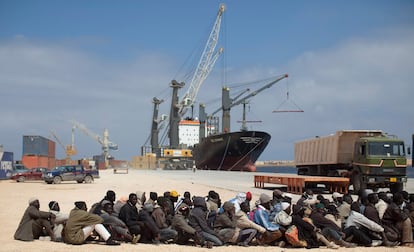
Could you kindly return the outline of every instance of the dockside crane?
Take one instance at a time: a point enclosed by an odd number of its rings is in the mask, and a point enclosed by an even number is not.
[[[185,146],[180,144],[179,133],[179,126],[182,119],[186,114],[189,108],[192,108],[200,88],[212,70],[217,60],[223,51],[223,48],[216,49],[218,41],[222,17],[226,7],[221,3],[214,24],[200,59],[189,84],[189,87],[181,99],[179,99],[178,91],[185,86],[185,83],[172,80],[170,86],[172,89],[172,96],[169,116],[162,115],[161,119],[158,119],[159,104],[164,101],[153,97],[154,108],[151,129],[151,153],[154,153],[159,160],[165,165],[165,169],[185,169],[193,166],[191,150]],[[162,146],[158,140],[158,134],[162,125],[160,123],[166,122],[168,117],[168,130],[169,146]],[[148,154],[148,147],[144,145],[141,151],[143,156]],[[191,113],[191,121],[193,115]]]
[[[205,111],[205,107],[200,105],[199,112],[200,116],[203,120],[203,122],[200,118],[200,123],[205,125],[200,126],[200,138],[203,136],[201,130],[206,128],[206,124],[209,118],[211,118],[217,113],[221,110],[222,112],[222,132],[230,131],[230,111],[232,107],[242,104],[246,104],[247,100],[265,90],[271,87],[280,81],[288,77],[288,74],[283,74],[285,75],[277,76],[274,80],[260,88],[240,98],[239,94],[236,98],[230,98],[230,88],[226,87],[223,87],[222,92],[222,106],[209,115],[207,115]],[[242,126],[241,130],[246,130],[245,109],[243,109],[243,119]]]
[[[72,143],[65,146],[58,137],[55,131],[51,130],[51,136],[57,141],[60,146],[64,149],[66,156],[65,160],[66,164],[71,164],[71,156],[73,156],[77,154],[77,152],[75,148],[74,137],[74,131],[75,127],[73,125],[72,127],[71,142]]]
[[[118,150],[118,145],[110,141],[109,140],[109,132],[107,128],[104,129],[103,135],[102,137],[88,129],[85,125],[74,120],[71,120],[71,122],[75,128],[76,128],[83,132],[84,134],[98,142],[102,147],[102,153],[104,157],[105,162],[105,166],[108,167],[109,165],[109,151],[112,150]]]
[[[183,82],[180,83],[174,80],[172,81],[170,86],[173,90],[170,113],[169,137],[170,139],[170,148],[175,149],[179,148],[179,123],[181,119],[186,113],[189,107],[193,106],[199,90],[201,86],[212,70],[218,58],[223,53],[223,48],[219,48],[216,52],[216,47],[218,42],[222,17],[225,10],[225,5],[221,4],[218,11],[215,22],[212,29],[202,54],[188,88],[182,99],[179,102],[178,94],[178,90],[184,86]]]

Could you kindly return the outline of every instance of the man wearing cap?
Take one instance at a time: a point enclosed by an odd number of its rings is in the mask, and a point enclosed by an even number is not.
[[[347,194],[343,195],[343,200],[341,205],[337,207],[338,213],[341,219],[342,225],[344,225],[346,221],[346,220],[350,214],[351,210],[351,204],[353,203],[353,199],[351,195],[350,194]]]
[[[53,220],[56,216],[52,213],[47,212],[43,211],[40,211],[40,204],[38,198],[30,198],[29,201],[29,205],[25,211],[17,229],[14,235],[14,239],[18,240],[27,241],[32,241],[39,238],[41,236],[47,235],[50,236],[51,240],[56,240],[52,229],[53,227]],[[44,228],[47,234],[44,233]]]
[[[85,201],[76,201],[75,204],[75,208],[71,210],[70,214],[65,227],[64,232],[64,241],[67,243],[77,245],[83,244],[88,237],[95,231],[98,233],[101,238],[105,241],[107,245],[120,245],[118,242],[114,241],[107,229],[102,225],[103,219],[98,215],[87,212],[87,207]]]
[[[62,236],[62,232],[65,224],[69,216],[68,214],[63,214],[65,213],[60,212],[60,207],[58,202],[56,201],[50,201],[49,204],[49,212],[54,214],[56,217],[54,221],[54,225],[53,230],[55,237],[55,241],[63,241]]]
[[[332,195],[332,203],[337,207],[341,205],[342,203],[342,199],[343,195],[337,192],[334,192]]]
[[[290,225],[292,221],[292,217],[290,214],[291,212],[290,203],[286,202],[281,202],[281,211],[278,212],[275,217],[274,220],[275,223],[285,227],[286,228]]]
[[[269,244],[273,243],[277,240],[282,237],[282,232],[278,229],[280,229],[280,226],[269,221],[269,215],[271,206],[270,206],[272,199],[271,197],[263,193],[260,196],[259,200],[259,204],[257,207],[256,211],[254,213],[254,222],[261,226],[265,228],[268,232],[266,232],[258,239],[259,243],[265,244]]]
[[[239,192],[236,196],[235,198],[229,200],[230,203],[234,204],[235,210],[235,212],[238,212],[240,209],[240,204],[245,201],[246,201],[246,193],[242,192]],[[220,212],[223,212],[223,210],[221,207]]]

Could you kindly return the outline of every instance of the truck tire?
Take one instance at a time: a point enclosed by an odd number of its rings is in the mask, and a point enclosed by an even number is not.
[[[86,175],[84,178],[84,182],[87,183],[92,183],[93,179],[90,175]]]
[[[53,178],[53,183],[56,184],[60,184],[62,182],[62,178],[59,176],[57,176]]]
[[[391,193],[393,193],[394,195],[394,193],[403,191],[403,183],[399,182],[400,183],[396,183],[390,184],[390,189]]]
[[[359,172],[355,172],[357,173],[353,173],[353,175],[351,177],[351,182],[353,186],[353,192],[355,195],[359,195],[361,190],[362,191],[365,190],[366,187],[362,180],[362,177]]]

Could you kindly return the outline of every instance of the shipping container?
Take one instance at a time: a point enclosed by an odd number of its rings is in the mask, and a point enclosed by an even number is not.
[[[22,158],[22,164],[28,168],[30,169],[31,168],[40,167],[49,168],[49,157],[45,156],[38,156],[28,155],[24,155]]]
[[[13,152],[0,152],[0,179],[7,179],[11,177],[13,169]]]
[[[48,157],[55,158],[56,149],[56,145],[54,141],[50,140],[48,140]]]
[[[48,160],[48,168],[50,169],[54,169],[52,168],[56,167],[56,159],[53,157],[49,157]]]
[[[24,155],[45,156],[49,156],[49,142],[50,140],[44,137],[40,136],[23,136],[23,150],[22,154]]]

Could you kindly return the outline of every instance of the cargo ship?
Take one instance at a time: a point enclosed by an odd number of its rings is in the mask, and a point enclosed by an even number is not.
[[[198,144],[194,145],[193,156],[197,169],[211,170],[243,171],[255,172],[256,170],[255,162],[267,146],[271,137],[268,133],[260,131],[236,131],[238,132],[223,133],[206,137]]]
[[[198,144],[194,145],[193,156],[197,169],[219,170],[238,171],[248,171],[252,172],[256,171],[255,163],[267,146],[271,138],[270,134],[262,131],[247,130],[246,109],[246,105],[249,99],[261,92],[269,88],[281,80],[289,76],[285,74],[277,77],[269,83],[245,96],[241,98],[230,98],[229,87],[223,87],[222,92],[222,105],[221,110],[223,111],[222,120],[222,128],[223,133],[209,135],[201,140]],[[230,129],[230,109],[238,104],[243,104],[242,126],[240,131],[229,132],[225,129]],[[204,107],[200,105],[200,121],[205,121],[206,117]]]

